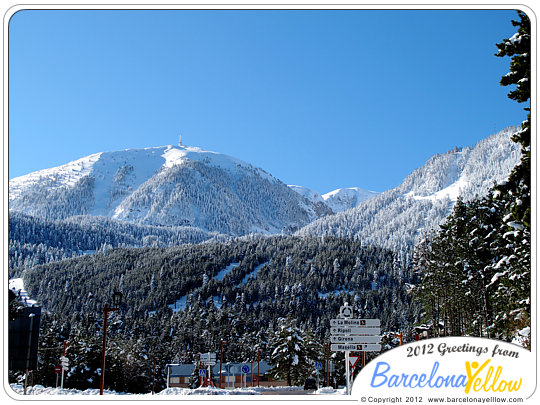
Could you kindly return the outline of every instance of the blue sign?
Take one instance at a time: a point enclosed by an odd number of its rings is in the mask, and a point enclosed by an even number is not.
[[[317,370],[321,370],[322,368],[322,364],[320,362],[316,362],[315,365],[315,367]]]
[[[200,369],[199,372],[199,376],[205,377],[206,375],[206,370],[204,369]]]
[[[250,371],[250,367],[247,365],[243,365],[241,369],[243,373],[248,373]]]

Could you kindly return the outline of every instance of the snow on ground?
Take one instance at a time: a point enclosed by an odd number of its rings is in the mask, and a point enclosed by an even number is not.
[[[238,388],[231,390],[229,390],[211,387],[206,387],[202,388],[193,389],[185,388],[168,388],[156,394],[159,395],[262,395],[251,388]]]
[[[88,389],[83,391],[75,389],[61,388],[45,387],[41,385],[36,385],[27,387],[27,395],[100,395],[100,389]],[[23,384],[10,384],[11,389],[17,394],[22,395],[24,394],[24,388]],[[127,394],[118,393],[114,391],[104,390],[104,395],[109,395],[113,394],[120,395],[125,395]]]
[[[302,390],[302,387],[258,387],[238,388],[231,390],[209,387],[195,389],[183,388],[169,388],[156,393],[156,395],[261,395],[264,393],[294,391]],[[58,395],[99,395],[99,389],[75,390],[77,389],[45,387],[40,385],[36,385],[27,387],[27,395],[49,396]],[[331,395],[345,395],[345,388],[341,389],[334,389],[330,387],[324,387],[314,392],[314,394]],[[23,395],[24,389],[23,384],[9,384],[15,394]],[[130,394],[117,392],[108,390],[104,390],[104,395],[126,395],[151,396],[151,393],[145,394]]]
[[[461,195],[463,190],[470,186],[470,184],[465,177],[460,177],[458,180],[447,187],[434,193],[434,194],[427,196],[418,196],[412,191],[404,195],[411,197],[417,200],[429,200],[434,201],[443,199],[448,198],[452,201],[457,201],[457,198]]]
[[[350,294],[348,295],[353,295],[354,293],[353,291],[342,288],[343,289],[336,289],[336,290],[324,293],[318,292],[319,299],[320,298],[325,298],[329,296],[330,295],[336,296],[344,292]]]
[[[248,273],[239,284],[243,286],[249,279],[250,278],[255,279],[259,270],[265,265],[271,262],[269,261],[267,261],[255,267],[252,272]]]
[[[230,264],[225,268],[219,271],[217,275],[214,278],[215,280],[222,281],[225,276],[229,273],[235,268],[239,266],[240,263],[236,262],[237,263],[232,263]]]
[[[9,289],[13,291],[15,295],[19,296],[22,302],[26,303],[27,306],[37,305],[37,301],[33,300],[29,298],[28,294],[24,288],[23,278],[17,278],[15,279],[10,279],[9,282]]]
[[[314,392],[316,393],[314,394],[336,395],[345,395],[346,388],[335,389],[331,387],[323,387]]]

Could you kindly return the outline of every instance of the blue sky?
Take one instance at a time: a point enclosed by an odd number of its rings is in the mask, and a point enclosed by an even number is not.
[[[286,183],[306,186],[322,194],[343,186],[382,191],[397,186],[411,171],[423,165],[433,154],[445,152],[457,146],[469,146],[507,126],[520,124],[525,118],[524,106],[507,98],[508,89],[499,85],[500,77],[508,72],[510,58],[495,58],[496,43],[515,34],[510,20],[519,18],[514,10],[192,10],[101,11],[23,10],[12,16],[9,26],[9,178],[60,165],[96,152],[177,144],[180,132],[185,144],[228,154],[261,167]]]

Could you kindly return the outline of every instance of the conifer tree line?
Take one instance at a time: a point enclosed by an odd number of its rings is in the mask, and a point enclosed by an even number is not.
[[[422,277],[422,284],[417,288],[418,296],[425,306],[428,319],[433,326],[435,335],[462,335],[485,336],[518,342],[530,348],[531,284],[531,172],[530,107],[524,107],[529,112],[527,118],[515,133],[512,139],[521,145],[522,160],[512,171],[507,181],[494,186],[487,196],[478,197],[468,202],[458,201],[450,215],[437,233],[431,235],[417,247],[414,268]],[[515,85],[515,89],[508,93],[508,97],[520,103],[527,103],[530,99],[530,21],[525,13],[518,11],[519,21],[513,19],[512,24],[518,28],[515,35],[497,44],[498,57],[511,56],[510,72],[501,78],[500,84],[504,86]]]
[[[228,342],[224,352],[224,361],[240,362],[255,360],[259,348],[263,359],[274,365],[273,375],[298,385],[313,371],[314,361],[324,362],[323,345],[329,342],[330,319],[336,317],[343,302],[353,304],[357,317],[380,318],[385,332],[403,332],[410,337],[413,325],[419,321],[420,307],[413,302],[407,286],[418,281],[410,271],[406,255],[364,245],[359,241],[332,237],[306,238],[277,236],[273,237],[247,237],[228,242],[194,244],[168,248],[111,249],[91,255],[36,266],[23,272],[25,286],[32,297],[36,297],[45,308],[40,352],[41,368],[33,377],[44,384],[54,384],[53,366],[57,364],[64,338],[71,342],[66,352],[73,365],[66,377],[66,387],[79,388],[97,387],[99,380],[103,309],[113,291],[121,291],[124,299],[119,312],[110,316],[108,334],[109,340],[107,380],[110,387],[122,391],[134,392],[142,387],[148,392],[153,359],[157,361],[159,387],[163,387],[165,364],[178,362],[194,364],[198,353],[218,350],[221,340]],[[291,347],[288,342],[294,337],[296,344]],[[338,370],[338,382],[345,370]],[[393,347],[392,338],[384,348]]]

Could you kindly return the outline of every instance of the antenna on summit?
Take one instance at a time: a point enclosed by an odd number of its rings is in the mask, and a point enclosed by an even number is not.
[[[180,133],[179,138],[179,144],[177,145],[182,146],[183,146],[182,143],[182,136]]]

